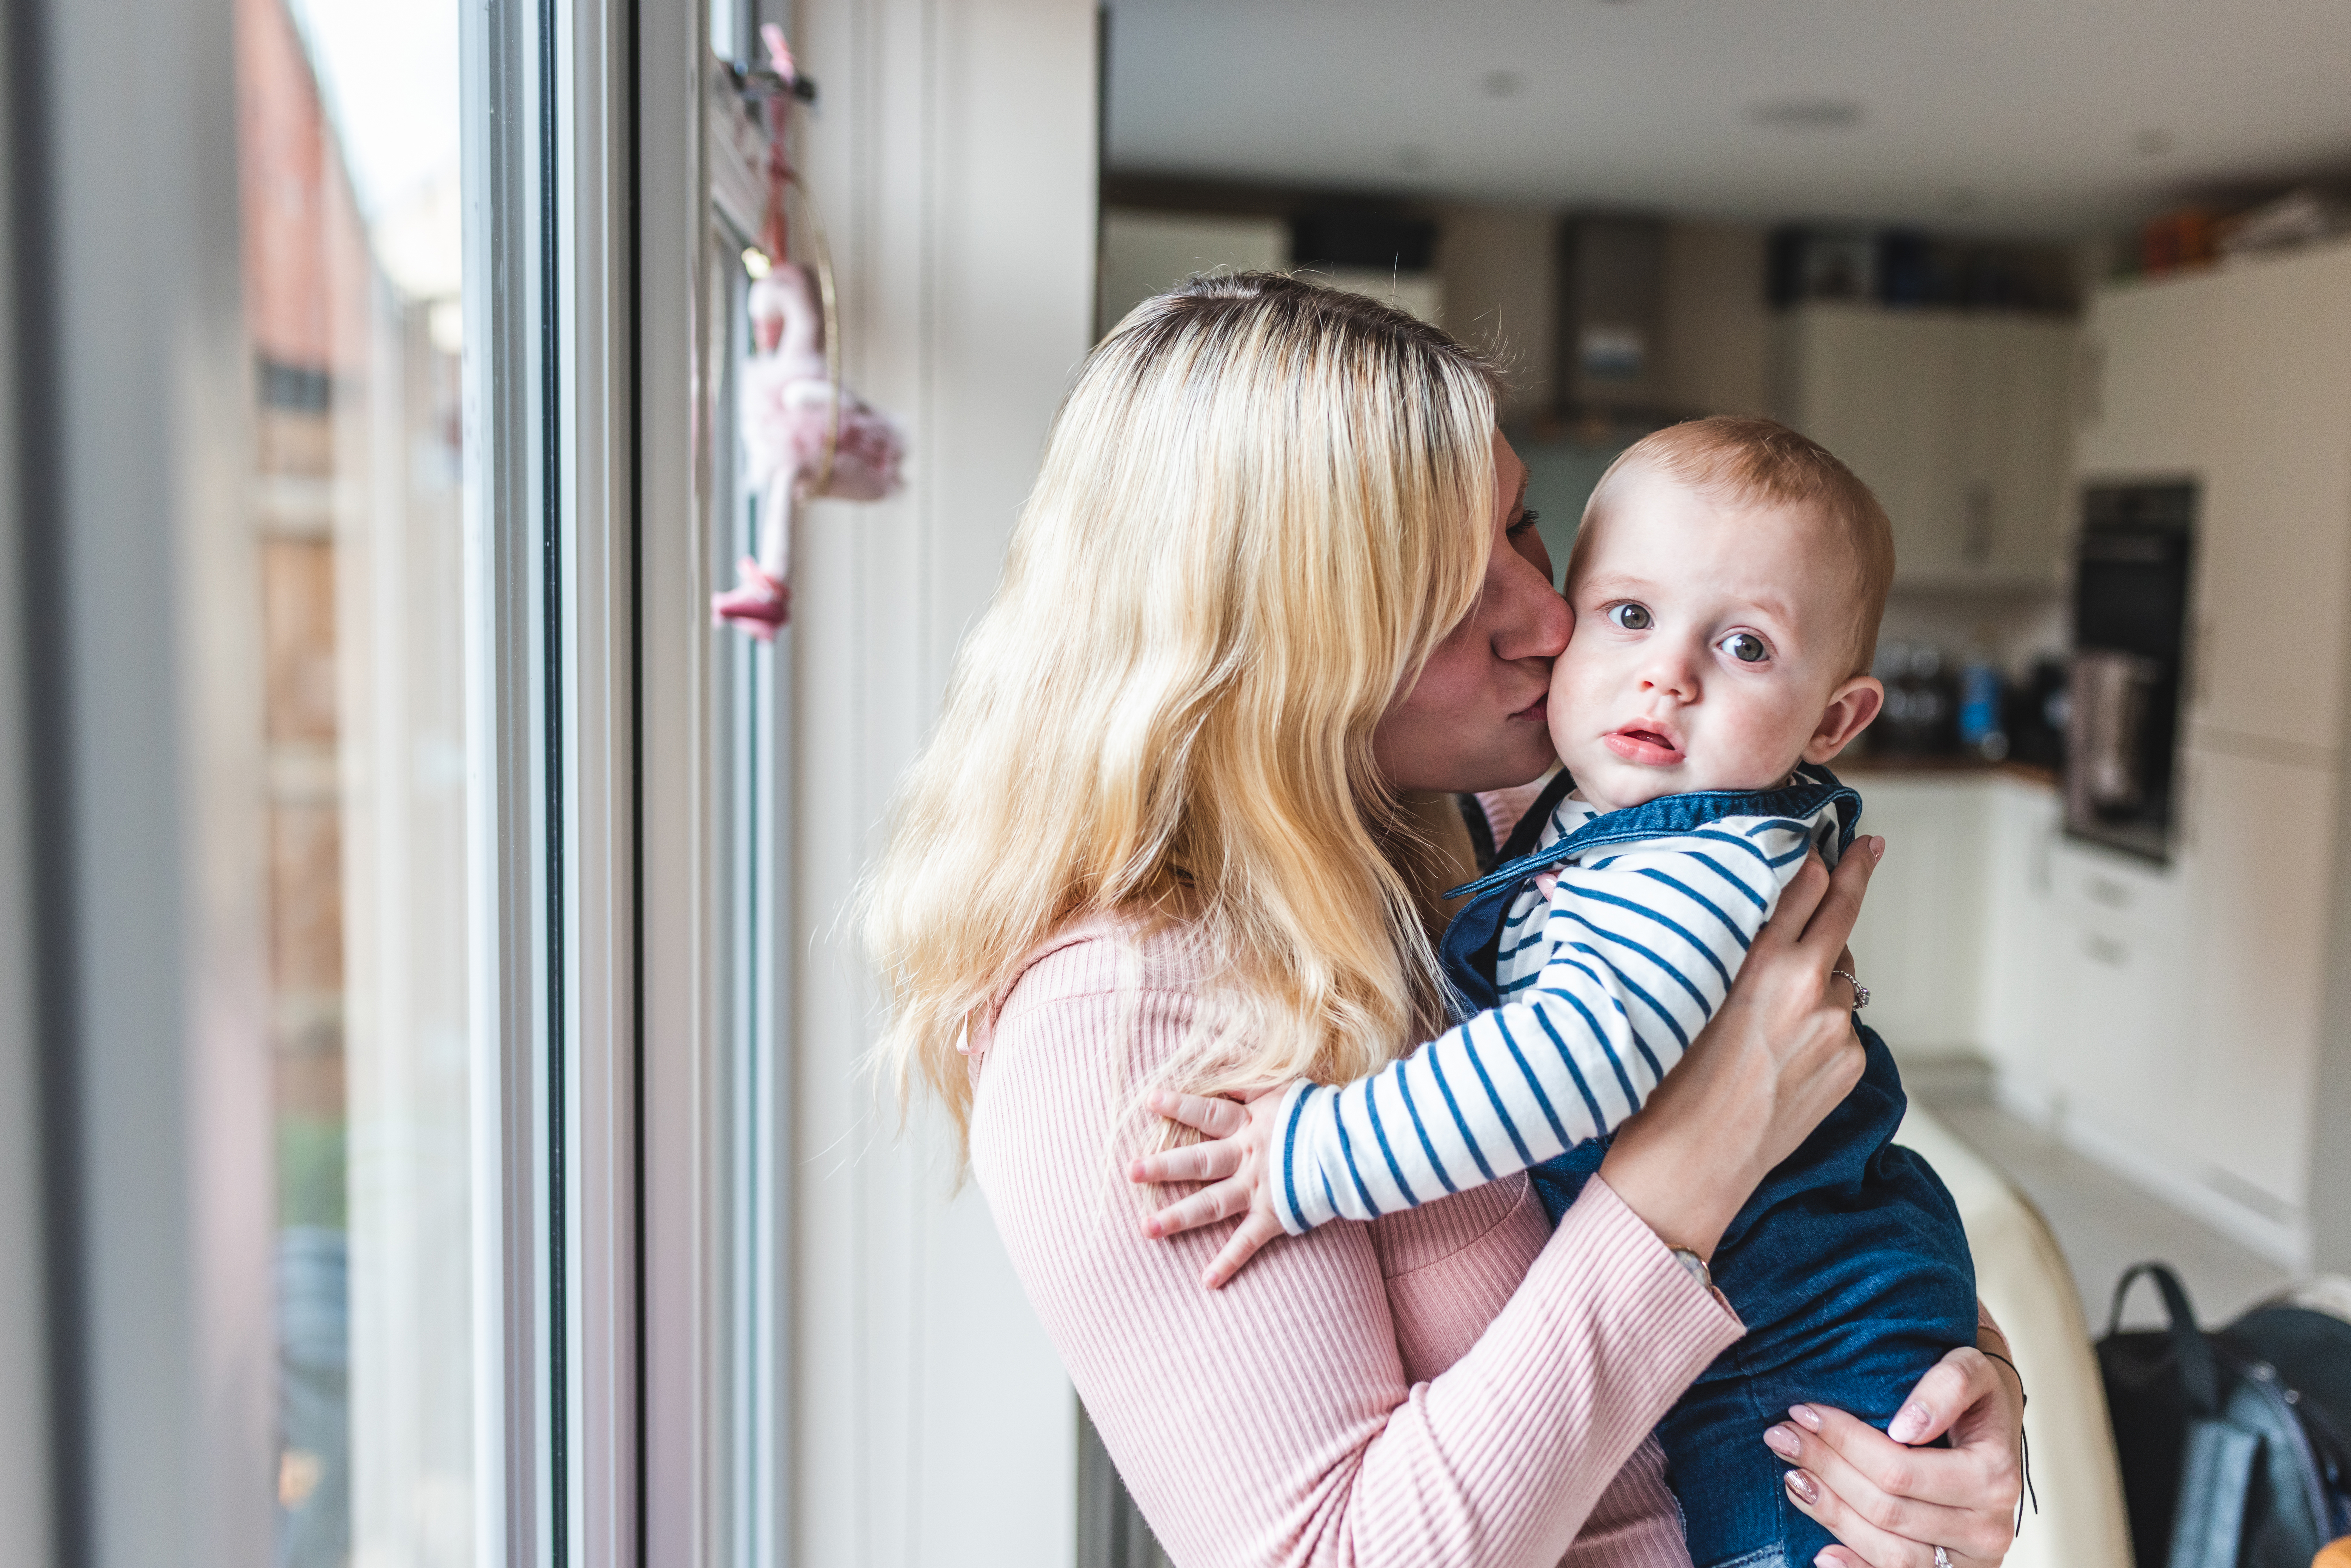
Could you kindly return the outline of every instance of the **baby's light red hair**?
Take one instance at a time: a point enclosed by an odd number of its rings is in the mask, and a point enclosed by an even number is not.
[[[1853,618],[1848,645],[1852,675],[1869,672],[1895,566],[1895,550],[1888,515],[1868,486],[1825,447],[1783,424],[1761,418],[1719,415],[1687,421],[1651,434],[1625,450],[1604,473],[1587,504],[1565,572],[1570,591],[1588,554],[1588,546],[1625,480],[1639,472],[1662,472],[1708,496],[1751,506],[1804,509],[1829,525],[1837,538],[1849,577]]]

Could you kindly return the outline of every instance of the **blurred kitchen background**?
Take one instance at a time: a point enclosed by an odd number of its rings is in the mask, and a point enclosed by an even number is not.
[[[2311,1265],[2315,1228],[2351,1231],[2351,1168],[2323,1140],[2351,1115],[2351,1054],[2321,1049],[2351,1021],[2331,976],[2343,929],[2344,708],[2351,623],[2351,118],[2336,71],[2351,33],[2326,5],[1698,6],[1642,0],[1422,9],[1122,0],[1107,8],[1098,330],[1180,275],[1213,267],[1297,267],[1387,298],[1502,354],[1513,382],[1506,419],[1555,561],[1563,561],[1589,490],[1616,452],[1665,423],[1712,412],[1771,414],[1822,440],[1867,479],[1892,514],[1900,563],[1877,653],[1888,707],[1844,768],[1892,846],[1854,946],[1912,1089],[2041,1205],[2065,1246],[2094,1323],[2121,1268],[2139,1256],[2173,1257],[2208,1312],[2224,1316]]]

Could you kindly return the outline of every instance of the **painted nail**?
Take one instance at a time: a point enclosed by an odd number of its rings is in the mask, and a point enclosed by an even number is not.
[[[1928,1411],[1922,1405],[1913,1402],[1905,1405],[1888,1427],[1888,1435],[1897,1442],[1909,1443],[1917,1441],[1926,1431],[1930,1418]]]
[[[1813,1480],[1806,1471],[1800,1469],[1788,1471],[1784,1479],[1787,1488],[1797,1499],[1807,1504],[1817,1504],[1818,1490]]]
[[[1801,1440],[1796,1433],[1785,1424],[1778,1424],[1767,1428],[1762,1439],[1777,1454],[1785,1458],[1793,1460],[1801,1452]]]
[[[1806,1404],[1791,1406],[1789,1413],[1792,1418],[1807,1430],[1816,1433],[1821,1432],[1823,1424],[1818,1413]]]

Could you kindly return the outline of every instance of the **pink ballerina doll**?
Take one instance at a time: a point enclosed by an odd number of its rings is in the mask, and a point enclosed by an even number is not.
[[[739,414],[748,484],[760,497],[759,552],[739,562],[737,587],[713,595],[714,621],[736,625],[763,642],[770,642],[789,615],[789,522],[795,498],[820,497],[868,501],[885,498],[901,489],[904,438],[895,423],[834,381],[825,349],[824,319],[809,270],[778,258],[748,292],[756,350],[742,368]],[[771,103],[769,254],[782,256],[782,186],[792,178],[781,153],[780,108]],[[794,69],[778,31],[769,26],[768,43],[779,72],[789,79]]]

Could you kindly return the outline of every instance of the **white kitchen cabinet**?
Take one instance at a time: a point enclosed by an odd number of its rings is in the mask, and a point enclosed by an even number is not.
[[[2308,1109],[2316,1070],[2334,852],[2333,821],[2338,779],[2329,771],[2199,750],[2187,757],[2196,839],[2190,854],[2192,905],[2187,913],[2200,980],[2189,1075],[2178,1098],[2193,1108],[2195,1152],[2219,1173],[2217,1183],[2237,1198],[2283,1220],[2306,1207],[2313,1127]],[[2309,836],[2280,830],[2283,824],[2309,824]]]
[[[2199,484],[2188,716],[2191,724],[2307,751],[2296,758],[2321,768],[2339,766],[2351,642],[2351,246],[2339,245],[2282,257],[2250,258],[2193,276],[2111,288],[2095,299],[2088,320],[2089,360],[2095,368],[2075,461],[2082,480],[2187,476]]]
[[[1887,853],[1875,874],[1852,940],[1857,972],[1875,993],[1866,1017],[1899,1058],[1923,1058],[1976,1051],[1981,1041],[1988,797],[1977,775],[1869,772],[1858,768],[1845,778],[1865,798],[1859,831],[1886,838]]]
[[[2053,949],[2058,933],[2053,875],[2054,851],[2062,828],[2062,805],[2053,786],[2003,772],[1987,781],[1986,841],[1981,851],[1986,888],[1981,1046],[2010,1103],[2043,1120],[2056,1101],[2068,1033],[2053,1015],[2058,963]]]
[[[1960,329],[1960,523],[1954,570],[2004,580],[2054,582],[2059,575],[2062,547],[2070,525],[2070,474],[2078,333],[2073,324],[2026,318],[1964,318]]]
[[[2315,1190],[2311,1180],[2321,1054],[2351,1049],[2325,1028],[2328,960],[2351,903],[2335,881],[2335,841],[2344,812],[2345,705],[2351,700],[2351,243],[2239,260],[2190,276],[2105,288],[2093,302],[2085,340],[2091,373],[2075,455],[2078,482],[2184,476],[2199,486],[2174,910],[2112,910],[2111,918],[2176,932],[2179,981],[2163,992],[2164,1018],[2100,1030],[2101,1059],[2069,1075],[2066,1113],[2099,1138],[2083,1145],[2290,1264],[2305,1259],[2315,1212],[2351,1196]],[[2071,912],[2094,924],[2095,888],[2085,883]]]
[[[2054,937],[2051,945],[2051,1020],[2064,1039],[2053,1074],[2065,1113],[2107,1135],[2161,1156],[2182,1157],[2196,1147],[2194,1030],[2191,1018],[2196,979],[2180,868],[2154,866],[2098,846],[2060,838],[2051,852]]]
[[[1893,522],[1899,574],[1925,570],[1954,547],[1949,537],[1956,528],[1956,444],[1960,382],[1957,317],[1940,313],[1896,313],[1859,306],[1812,305],[1792,312],[1784,319],[1785,421],[1823,443],[1873,488]]]
[[[1895,530],[1897,582],[1916,586],[2043,586],[2055,581],[2065,522],[2077,331],[2070,321],[1814,303],[1790,313],[1782,323],[1781,375],[1784,419],[1827,446],[1869,484],[1886,507]]]
[[[1991,1063],[2001,1101],[2153,1192],[2292,1268],[2305,1260],[2314,1205],[2312,1104],[2320,1053],[2330,1048],[2321,1014],[2338,900],[2333,881],[2341,776],[2298,762],[2195,746],[2182,756],[2182,828],[2174,862],[2163,866],[2064,836],[2058,791],[2014,772],[1909,773],[1853,766],[1844,775],[1865,799],[1862,827],[1890,841],[1852,939],[1859,972],[1876,993],[1867,1016],[1900,1058],[1912,1062],[1973,1051]]]

